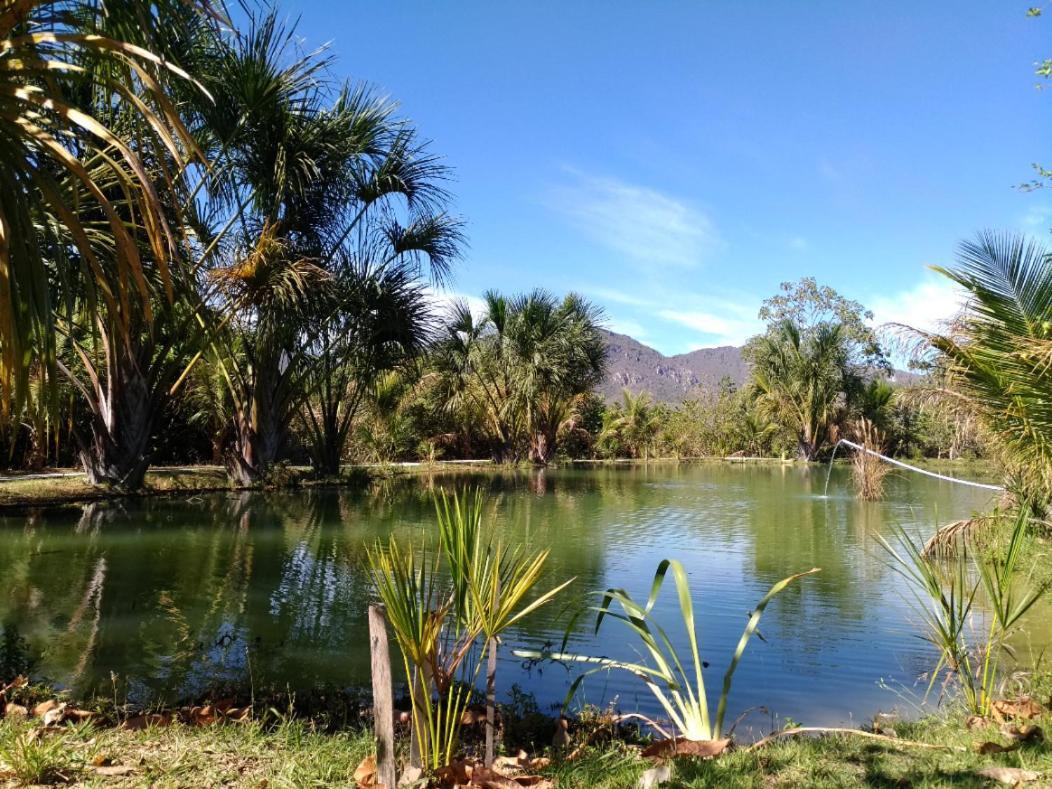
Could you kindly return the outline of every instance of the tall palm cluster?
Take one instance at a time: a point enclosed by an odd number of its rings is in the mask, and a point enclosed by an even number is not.
[[[11,441],[29,441],[46,458],[51,441],[71,442],[92,483],[139,488],[173,409],[193,408],[216,432],[232,479],[242,483],[259,482],[286,449],[295,424],[318,468],[337,469],[358,408],[383,373],[411,364],[424,351],[436,326],[426,287],[447,278],[463,244],[460,222],[448,213],[447,172],[392,102],[360,85],[335,83],[324,52],[304,53],[273,11],[264,11],[235,31],[222,9],[207,3],[70,0],[2,0],[0,104],[0,391]]]
[[[860,380],[848,360],[842,324],[819,324],[809,332],[791,320],[784,320],[753,341],[749,348],[749,356],[753,366],[751,383],[755,390],[760,411],[776,422],[792,426],[795,430],[798,456],[805,460],[814,460],[827,440],[831,429],[835,426],[850,394],[859,388]]]
[[[449,212],[448,171],[393,102],[361,84],[338,82],[325,51],[305,52],[274,9],[238,12],[247,21],[235,30],[224,8],[205,1],[0,0],[4,42],[0,79],[0,307],[0,393],[7,454],[30,466],[77,459],[92,483],[136,490],[154,460],[213,459],[240,485],[258,485],[284,460],[309,461],[320,474],[336,474],[348,456],[386,461],[426,446],[431,458],[455,443],[464,453],[490,452],[497,460],[551,461],[561,437],[573,429],[582,397],[602,378],[604,353],[597,310],[575,295],[561,300],[541,291],[514,297],[487,295],[487,314],[474,317],[462,304],[443,316],[429,290],[447,283],[464,245],[461,221]],[[188,450],[187,433],[209,436],[207,450]]]
[[[446,408],[460,412],[462,420],[478,425],[495,460],[506,462],[526,458],[538,465],[547,464],[555,454],[560,435],[573,428],[582,400],[603,378],[606,369],[605,346],[600,329],[601,315],[592,305],[573,293],[560,300],[540,290],[511,298],[492,291],[485,294],[483,314],[475,315],[466,303],[459,303],[435,350],[433,364],[439,379],[439,398]]]

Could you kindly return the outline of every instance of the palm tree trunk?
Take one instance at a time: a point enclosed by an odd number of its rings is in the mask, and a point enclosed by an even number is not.
[[[104,385],[100,382],[93,389],[87,403],[91,411],[90,438],[83,438],[79,432],[75,433],[79,446],[79,456],[89,482],[94,485],[102,485],[127,490],[141,489],[150,460],[152,435],[155,419],[155,405],[150,395],[149,387],[131,351],[109,357],[107,374]]]
[[[277,458],[284,443],[284,429],[270,407],[254,398],[249,413],[239,409],[233,426],[234,436],[233,445],[226,458],[227,473],[236,484],[247,487],[258,485],[263,482],[269,469]]]
[[[541,466],[548,465],[554,456],[557,448],[557,443],[555,431],[548,428],[540,428],[531,438],[529,456],[530,461],[536,465]]]

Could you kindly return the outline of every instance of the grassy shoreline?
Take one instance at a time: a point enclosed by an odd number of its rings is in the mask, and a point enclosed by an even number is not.
[[[254,487],[242,487],[232,484],[221,466],[156,467],[147,472],[144,489],[132,492],[92,486],[79,471],[66,469],[53,470],[41,475],[18,475],[0,479],[0,513],[28,508],[58,506],[119,499],[174,496],[219,492],[264,490],[290,490],[314,488],[346,488],[362,487],[378,479],[427,473],[431,474],[492,468],[486,463],[459,463],[453,464],[347,466],[339,477],[316,477],[310,467],[288,467],[282,470],[281,477],[268,484]]]
[[[127,721],[123,726],[101,712],[109,724],[69,721],[47,727],[38,719],[9,714],[0,720],[0,786],[24,786],[39,782],[59,782],[74,786],[218,786],[265,787],[354,786],[353,771],[374,749],[371,734],[363,725],[333,732],[320,721],[279,714],[273,707],[256,710],[257,718],[237,721],[225,716],[209,716],[203,723]],[[1043,673],[1026,681],[1027,691],[1043,703],[1038,717],[1013,723],[1037,732],[1030,742],[1017,746],[997,723],[969,727],[965,712],[954,704],[920,721],[882,721],[881,739],[844,734],[786,736],[754,750],[744,744],[713,760],[681,758],[669,762],[668,787],[784,787],[943,786],[985,787],[995,783],[979,771],[1003,767],[1037,774],[1033,787],[1052,784],[1052,749],[1041,731],[1052,731],[1052,708],[1044,704],[1052,687],[1052,673]],[[598,719],[577,725],[571,751],[535,748],[530,756],[549,756],[550,763],[535,771],[559,787],[593,787],[613,789],[633,787],[655,763],[641,755],[641,743]],[[1003,753],[988,743],[1011,748]]]

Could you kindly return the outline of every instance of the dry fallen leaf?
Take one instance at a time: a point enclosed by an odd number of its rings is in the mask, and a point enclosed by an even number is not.
[[[353,778],[360,789],[371,789],[377,786],[377,773],[376,760],[374,755],[369,755],[358,765],[353,774]]]
[[[52,699],[37,704],[33,707],[32,714],[35,717],[42,717],[50,711],[60,706],[57,700]]]
[[[455,786],[462,786],[471,784],[475,770],[475,765],[472,761],[466,760],[460,760],[443,767],[436,771],[435,776],[442,785]]]
[[[1040,773],[1034,771],[1017,768],[1003,767],[990,767],[976,772],[979,776],[1008,785],[1017,785],[1036,781],[1041,777]]]
[[[974,747],[977,753],[981,755],[986,755],[1010,752],[1019,749],[1019,743],[1015,743],[1008,745],[1003,745],[999,743],[991,741],[975,743]]]
[[[4,711],[4,717],[13,719],[18,718],[26,718],[30,715],[28,709],[24,706],[18,704],[8,703]]]
[[[649,758],[661,759],[676,756],[690,756],[700,758],[713,758],[722,754],[730,747],[731,738],[717,740],[695,741],[685,740],[661,740],[650,745],[643,749],[642,756]]]
[[[1029,696],[1022,696],[1012,700],[994,700],[991,705],[991,712],[995,720],[1000,724],[1012,719],[1018,719],[1029,720],[1037,717],[1044,712],[1044,707]]]
[[[544,789],[553,785],[550,781],[541,775],[523,775],[514,778],[515,783],[524,787],[532,787],[535,789]]]
[[[104,765],[102,766],[93,766],[89,768],[94,774],[102,776],[113,777],[125,776],[131,774],[137,771],[135,767],[124,765]]]
[[[988,726],[990,722],[987,718],[977,715],[970,715],[966,720],[966,728],[972,730]]]

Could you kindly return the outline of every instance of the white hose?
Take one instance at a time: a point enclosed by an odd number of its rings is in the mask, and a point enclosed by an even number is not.
[[[886,456],[846,439],[842,439],[837,443],[842,443],[851,447],[858,451],[862,451],[879,458],[893,465],[937,479],[950,482],[973,487],[995,491],[1004,491],[1004,487],[996,485],[965,480],[940,474],[920,468]]]

